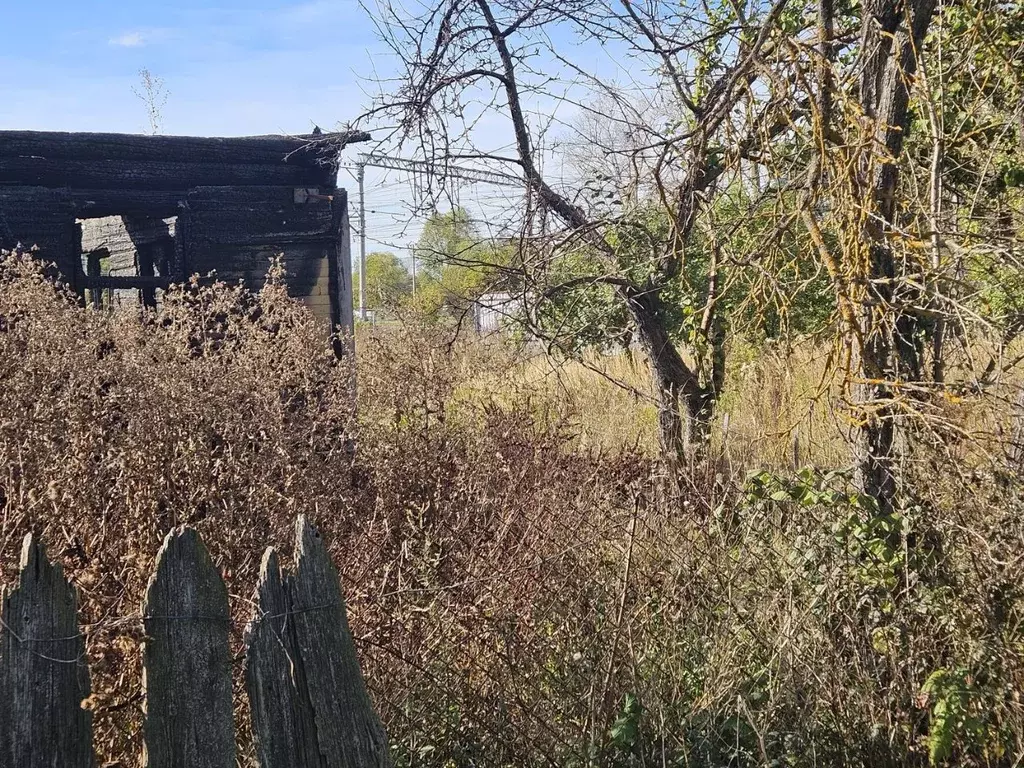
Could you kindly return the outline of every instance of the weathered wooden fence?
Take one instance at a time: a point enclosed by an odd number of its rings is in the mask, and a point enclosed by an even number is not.
[[[300,516],[296,526],[296,564],[294,572],[283,572],[273,548],[264,553],[252,620],[246,627],[245,679],[258,758],[263,768],[358,768],[388,765],[386,737],[367,694],[347,623],[346,611],[337,573],[317,532]],[[145,765],[155,768],[236,768],[236,752],[232,708],[228,595],[223,581],[196,531],[181,528],[165,537],[142,607],[144,625]],[[19,585],[5,594],[0,619],[0,768],[90,768],[93,764],[91,713],[80,705],[91,693],[84,635],[78,626],[76,594],[57,564],[49,563],[43,545],[29,534],[24,541]]]

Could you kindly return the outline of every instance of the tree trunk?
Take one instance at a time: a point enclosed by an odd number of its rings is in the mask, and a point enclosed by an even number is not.
[[[662,319],[660,300],[655,292],[630,290],[626,298],[637,327],[637,335],[649,362],[658,410],[659,441],[662,454],[676,476],[688,456],[697,460],[702,457],[709,437],[711,420],[714,413],[716,387],[702,387],[697,375],[684,361],[672,341]]]
[[[673,379],[670,366],[666,365],[664,360],[657,357],[649,349],[645,349],[648,356],[655,393],[660,453],[674,475],[683,465],[686,449],[684,417],[680,409],[679,383]]]
[[[895,466],[899,438],[894,403],[896,382],[920,378],[920,358],[914,337],[915,321],[893,290],[905,275],[898,267],[888,240],[897,213],[896,198],[900,156],[909,120],[909,84],[916,73],[917,57],[935,8],[936,0],[872,0],[864,4],[862,26],[863,65],[860,94],[865,114],[872,118],[876,127],[872,153],[881,150],[887,158],[872,165],[869,157],[864,164],[875,168],[870,182],[869,216],[863,234],[870,250],[867,285],[860,316],[861,345],[859,367],[862,381],[857,393],[866,414],[854,449],[861,491],[875,499],[881,512],[892,510],[897,490]],[[910,17],[909,29],[903,23]]]
[[[896,427],[893,410],[891,382],[895,380],[893,361],[894,342],[882,319],[879,323],[869,300],[862,309],[861,328],[863,343],[859,365],[861,378],[865,381],[857,389],[856,396],[863,413],[864,420],[857,433],[854,448],[857,485],[861,492],[876,501],[880,512],[887,513],[892,509],[897,489],[895,473],[895,435]],[[873,249],[872,261],[891,262],[891,253],[886,249]],[[884,267],[872,264],[872,276],[879,274]]]

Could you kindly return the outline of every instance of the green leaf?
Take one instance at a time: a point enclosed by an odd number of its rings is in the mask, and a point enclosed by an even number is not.
[[[634,694],[627,693],[621,710],[609,731],[609,737],[613,746],[624,751],[631,751],[637,742],[643,709],[642,705]]]

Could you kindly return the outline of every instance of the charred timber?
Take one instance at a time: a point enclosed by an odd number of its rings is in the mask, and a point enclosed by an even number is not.
[[[71,133],[24,131],[0,131],[0,157],[31,157],[52,160],[194,163],[256,165],[285,164],[308,168],[314,168],[335,163],[339,153],[346,145],[369,140],[369,133],[351,131],[318,135],[218,138],[91,133]]]
[[[216,243],[220,245],[261,246],[330,243],[337,237],[333,221],[333,207],[328,200],[315,199],[303,204],[294,203],[294,189],[285,187],[217,188],[196,189],[190,193],[182,210],[187,214],[190,237],[194,243]]]
[[[171,278],[156,276],[111,276],[91,276],[79,279],[80,287],[91,289],[167,289],[172,283]]]
[[[73,208],[77,218],[98,218],[118,215],[135,215],[156,218],[164,218],[177,216],[179,212],[179,203],[186,197],[186,190],[147,191],[116,189],[96,189],[90,190],[72,189],[67,191],[67,197]]]
[[[99,161],[54,159],[38,157],[0,157],[0,185],[19,185],[55,188],[122,189],[150,191],[188,190],[195,187],[214,185],[282,185],[331,187],[336,183],[337,166],[310,168],[284,164],[235,164],[162,161],[135,161],[115,160]]]

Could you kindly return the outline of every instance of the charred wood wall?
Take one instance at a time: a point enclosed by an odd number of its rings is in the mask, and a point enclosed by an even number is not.
[[[80,231],[75,222],[74,208],[66,191],[62,190],[28,186],[10,187],[0,186],[0,247],[10,248],[19,243],[29,247],[39,248],[40,256],[55,263],[66,278],[73,281],[79,267],[77,253],[81,250]]]
[[[192,269],[201,274],[215,272],[220,279],[242,280],[255,290],[263,286],[271,259],[282,253],[289,293],[304,300],[318,315],[329,317],[338,315],[338,307],[332,312],[330,275],[334,264],[345,271],[344,285],[350,285],[351,275],[347,257],[348,226],[343,217],[347,204],[344,191],[296,202],[295,187],[269,186],[265,187],[202,187],[189,192],[178,220],[183,249],[190,255]],[[342,313],[336,322],[351,328],[350,308],[348,314]],[[342,306],[352,307],[350,290]]]
[[[351,269],[348,260],[348,222],[344,192],[335,190],[340,152],[349,143],[368,140],[368,135],[354,132],[300,137],[266,136],[236,138],[165,137],[112,134],[0,131],[0,246],[36,245],[41,257],[55,262],[71,284],[82,290],[101,278],[105,285],[155,286],[196,273],[261,286],[272,255],[284,254],[289,290],[335,324],[351,325]],[[107,274],[90,277],[82,266],[82,253],[107,248]],[[172,217],[179,217],[173,259],[166,260],[168,231],[152,233]],[[109,216],[122,217],[102,225],[83,220]]]

